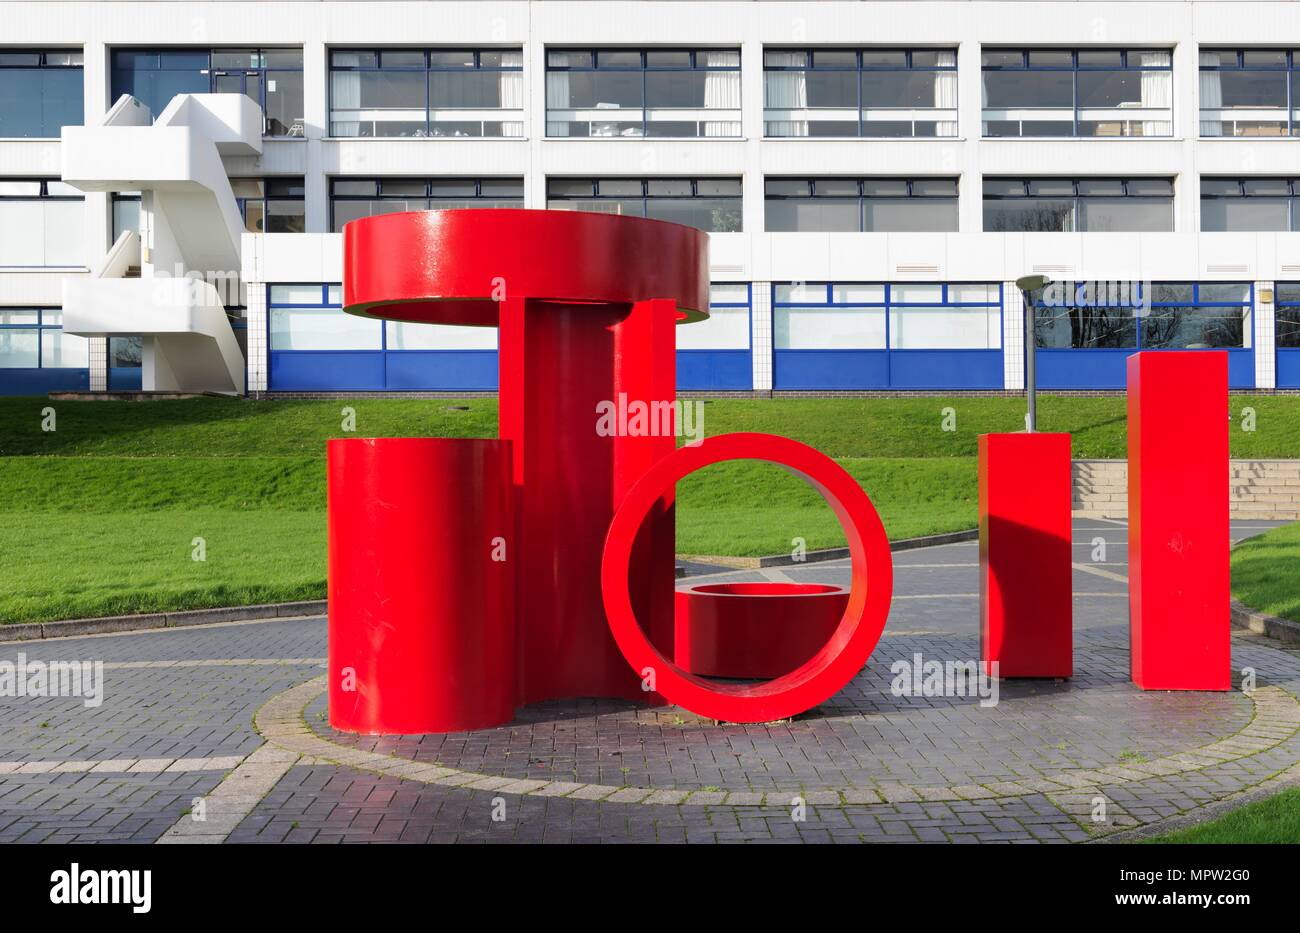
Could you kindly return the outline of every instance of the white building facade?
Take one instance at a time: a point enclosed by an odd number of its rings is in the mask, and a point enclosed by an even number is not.
[[[679,388],[712,392],[1016,391],[1023,388],[1026,335],[1018,277],[1043,273],[1059,284],[1034,297],[1039,387],[1064,390],[1122,390],[1125,357],[1138,349],[1228,349],[1234,389],[1300,390],[1300,3],[1245,0],[1094,2],[562,2],[193,2],[2,2],[0,40],[0,394],[150,389],[261,393],[493,391],[497,366],[493,330],[375,323],[341,313],[342,224],[378,212],[456,207],[522,207],[610,211],[690,223],[711,232],[712,318],[678,329]],[[220,276],[222,262],[237,263],[238,288],[185,298],[113,279]],[[247,105],[224,107],[217,94],[241,94],[261,111],[262,138],[246,138]],[[205,229],[243,226],[237,248],[208,249]],[[187,155],[171,166],[167,140],[184,139]]]

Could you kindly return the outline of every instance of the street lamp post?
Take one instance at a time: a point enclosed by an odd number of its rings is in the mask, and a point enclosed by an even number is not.
[[[1024,336],[1026,352],[1025,380],[1027,403],[1026,433],[1034,433],[1037,427],[1036,410],[1036,344],[1034,330],[1034,311],[1031,293],[1045,288],[1053,282],[1045,275],[1027,275],[1016,280],[1016,285],[1022,292],[1024,308]]]

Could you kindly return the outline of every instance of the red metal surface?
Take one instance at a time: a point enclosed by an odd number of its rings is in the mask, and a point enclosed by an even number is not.
[[[577,696],[617,696],[657,702],[623,660],[605,622],[597,566],[610,519],[627,491],[652,462],[673,452],[672,432],[598,434],[598,403],[670,405],[675,397],[675,323],[708,313],[707,234],[685,226],[636,218],[575,212],[512,210],[462,210],[384,215],[351,222],[344,227],[344,310],[384,319],[500,326],[500,436],[511,441],[517,523],[511,559],[519,617],[517,645],[518,702]],[[635,543],[631,596],[655,643],[671,654],[674,565],[672,490],[658,499]]]
[[[755,582],[708,584],[679,588],[675,594],[675,663],[686,672],[702,676],[745,679],[770,679],[789,673],[811,659],[832,637],[847,607],[850,592],[846,587],[808,583]]]
[[[509,443],[496,440],[402,438],[382,439],[359,438],[328,441],[328,678],[330,724],[338,729],[369,734],[439,732],[496,726],[511,720],[516,703],[511,561],[494,560],[495,539],[505,539],[507,559],[513,530]]]
[[[707,438],[698,444],[678,448],[669,457],[656,461],[628,492],[610,524],[601,565],[602,590],[608,623],[624,657],[634,670],[668,700],[702,716],[733,722],[760,722],[789,717],[812,708],[841,690],[864,666],[883,630],[892,597],[892,561],[884,528],[866,493],[846,471],[823,453],[789,438],[757,433],[738,433]],[[629,591],[629,568],[638,534],[645,519],[679,479],[710,464],[736,459],[757,459],[781,464],[809,482],[826,500],[842,524],[851,555],[852,585],[844,614],[830,639],[802,666],[773,680],[755,684],[717,684],[678,668],[643,630]]]
[[[1072,614],[1071,481],[1070,434],[1055,433],[981,434],[978,440],[981,623],[981,658],[987,672],[1003,677],[1072,677]]]
[[[656,298],[673,300],[679,310],[693,319],[708,313],[707,233],[682,225],[638,218],[584,212],[511,209],[400,212],[360,219],[344,226],[344,304],[347,312],[397,320],[458,324],[495,325],[499,303],[510,298],[547,299],[578,303],[625,304]]]
[[[1129,448],[1128,453],[1129,565],[1131,672],[1135,685],[1148,690],[1226,690],[1230,689],[1228,360],[1224,351],[1137,352],[1127,359]]]

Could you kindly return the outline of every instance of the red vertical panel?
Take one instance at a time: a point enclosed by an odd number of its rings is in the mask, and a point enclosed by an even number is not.
[[[439,732],[489,727],[510,721],[516,706],[510,465],[510,444],[495,440],[404,438],[357,438],[328,442],[328,678],[330,723],[338,729],[369,734]]]
[[[1000,677],[1068,677],[1072,676],[1071,531],[1071,482],[1070,435],[1058,433],[980,435],[978,447],[981,615],[981,659],[988,672],[995,661]]]
[[[1226,351],[1147,352],[1128,357],[1128,482],[1131,674],[1137,687],[1153,690],[1226,690],[1230,688],[1229,565],[1228,363]]]
[[[674,439],[649,418],[618,417],[634,404],[671,403],[675,395],[674,312],[672,301],[629,304],[573,303],[522,298],[503,302],[500,321],[500,435],[514,443],[514,478],[518,502],[518,590],[520,613],[519,671],[523,703],[575,696],[615,696],[646,700],[639,675],[627,666],[606,623],[598,574],[606,531],[621,497],[652,461],[673,451]],[[672,510],[668,501],[637,544],[641,558],[631,580],[643,624],[655,642],[671,645],[673,566]],[[613,432],[598,430],[603,405],[614,407]]]

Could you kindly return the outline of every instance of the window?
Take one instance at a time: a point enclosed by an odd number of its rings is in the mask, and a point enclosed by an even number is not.
[[[269,329],[271,350],[380,350],[383,345],[383,321],[343,313],[339,286],[328,285],[272,285],[270,289]]]
[[[1200,54],[1200,120],[1202,137],[1300,136],[1300,51],[1252,49],[1248,50],[1203,50]]]
[[[330,135],[337,137],[523,137],[523,92],[522,51],[518,49],[490,50],[404,49],[336,50],[330,53]]]
[[[174,48],[170,49],[117,49],[112,54],[111,94],[114,101],[124,94],[129,94],[149,107],[155,121],[177,94],[214,93],[242,93],[254,101],[264,112],[264,135],[269,136],[301,137],[303,133],[303,57],[301,49],[214,49]]]
[[[523,180],[516,178],[418,178],[368,179],[338,178],[331,181],[331,201],[332,231],[339,232],[347,222],[364,217],[397,212],[465,208],[521,208],[523,204]]]
[[[1051,50],[990,49],[983,52],[983,135],[987,137],[1028,137],[1061,136],[1101,137],[1172,136],[1172,54],[1167,50],[1127,50],[1107,49]]]
[[[62,333],[62,312],[58,309],[38,309],[0,308],[0,369],[27,368],[88,368],[88,341],[83,337]]]
[[[1275,342],[1278,349],[1291,349],[1300,348],[1300,283],[1280,283],[1275,284]]]
[[[1173,230],[1173,187],[1170,179],[984,179],[984,231],[989,232],[1140,232]]]
[[[738,50],[611,49],[607,50],[550,50],[547,54],[546,92],[548,137],[737,137],[741,136],[740,84],[740,54]]]
[[[1,179],[0,184],[0,267],[84,267],[83,231],[85,219],[82,193],[60,181]]]
[[[1299,229],[1296,213],[1296,199],[1300,189],[1300,180],[1283,178],[1259,178],[1237,179],[1203,178],[1201,182],[1201,231],[1293,231]]]
[[[956,232],[958,227],[957,179],[828,178],[807,180],[768,178],[765,184],[765,225],[767,232]]]
[[[769,137],[953,137],[957,135],[957,70],[955,50],[830,49],[771,49],[764,52],[764,134]]]
[[[1036,297],[1035,346],[1051,349],[1165,349],[1242,348],[1251,346],[1251,309],[1253,305],[1253,287],[1248,283],[1181,283],[1083,282],[1056,284]]]
[[[705,320],[675,327],[676,350],[706,351],[748,350],[750,346],[750,285],[746,283],[713,283],[710,289],[710,302],[709,315]]]
[[[6,49],[0,51],[0,138],[59,138],[62,126],[83,124],[83,52],[70,50],[25,51]]]
[[[136,192],[114,192],[111,196],[111,207],[112,241],[115,242],[126,229],[139,234],[140,224],[139,220],[141,201],[141,195]]]
[[[879,349],[904,350],[927,349],[989,350],[1001,348],[1001,286],[994,283],[800,283],[774,286],[774,346],[776,350],[834,349]]]
[[[676,222],[710,232],[739,232],[742,228],[741,180],[737,179],[590,179],[552,178],[548,181],[548,208],[618,214]]]
[[[247,231],[257,233],[305,232],[305,205],[303,180],[299,178],[260,179],[231,179],[231,184]]]

